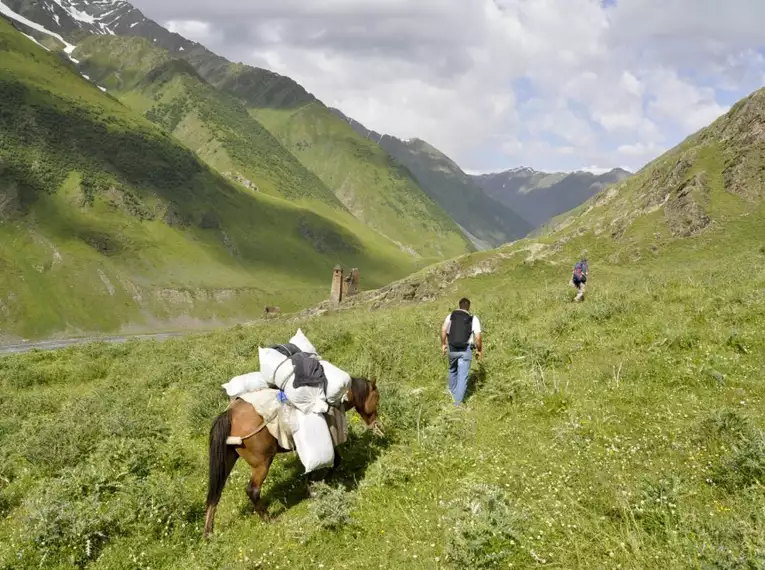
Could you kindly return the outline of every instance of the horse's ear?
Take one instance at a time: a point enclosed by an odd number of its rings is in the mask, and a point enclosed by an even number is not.
[[[372,390],[375,390],[376,388],[376,379],[374,378],[371,379],[371,384]]]

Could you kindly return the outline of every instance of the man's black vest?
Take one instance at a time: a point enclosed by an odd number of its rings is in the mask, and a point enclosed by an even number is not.
[[[450,325],[448,337],[450,347],[457,350],[466,350],[469,345],[469,340],[472,333],[472,324],[473,316],[462,310],[454,310],[450,316]]]

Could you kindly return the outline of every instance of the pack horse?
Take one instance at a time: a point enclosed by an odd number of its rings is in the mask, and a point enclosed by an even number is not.
[[[246,487],[246,491],[257,513],[265,518],[265,510],[260,501],[261,489],[276,454],[292,451],[280,446],[277,439],[266,428],[266,422],[251,404],[239,398],[234,398],[226,410],[214,420],[209,437],[209,474],[204,537],[209,537],[213,530],[215,511],[221,497],[224,486],[238,458],[242,457],[251,467],[251,477]],[[343,414],[354,408],[367,427],[382,435],[377,414],[379,398],[376,381],[354,377],[341,408]],[[336,449],[333,470],[339,465],[339,456]],[[231,445],[230,441],[236,441],[237,445]]]

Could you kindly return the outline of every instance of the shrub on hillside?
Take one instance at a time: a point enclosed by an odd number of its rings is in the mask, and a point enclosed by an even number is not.
[[[353,495],[341,487],[332,487],[323,482],[317,482],[311,486],[312,499],[310,506],[311,513],[318,526],[323,529],[334,530],[344,527],[352,522],[351,512],[353,504]]]
[[[511,503],[506,498],[502,489],[493,485],[479,483],[469,487],[465,496],[452,504],[447,527],[446,547],[447,561],[453,568],[493,568],[506,567],[506,563],[513,555],[522,550],[520,528],[522,524],[522,518]]]
[[[719,459],[713,464],[710,481],[729,491],[760,485],[765,481],[765,431],[755,426],[749,418],[735,411],[726,410],[713,415],[702,423],[702,437],[719,451]]]

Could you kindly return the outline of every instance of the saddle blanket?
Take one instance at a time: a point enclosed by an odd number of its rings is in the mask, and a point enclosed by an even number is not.
[[[289,450],[295,450],[294,433],[297,427],[297,415],[299,411],[291,405],[282,403],[278,398],[279,390],[270,388],[241,394],[237,397],[253,405],[257,413],[263,417],[266,424],[266,428],[277,441],[280,447]],[[344,412],[340,408],[330,407],[328,412],[323,414],[327,422],[334,447],[346,442],[348,433],[347,420]]]

